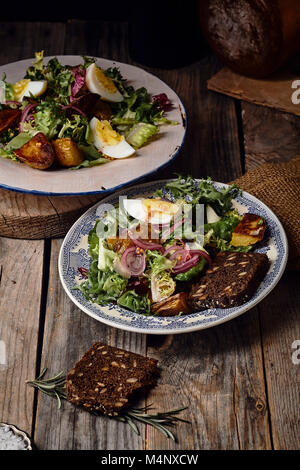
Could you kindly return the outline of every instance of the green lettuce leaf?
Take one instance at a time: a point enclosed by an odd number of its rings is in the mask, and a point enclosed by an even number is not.
[[[42,80],[46,77],[44,77],[44,72],[43,59],[44,51],[40,51],[42,52],[35,52],[35,61],[33,65],[29,66],[24,77],[25,79],[38,80]]]
[[[63,113],[59,104],[54,101],[50,99],[46,99],[39,104],[36,108],[35,119],[35,128],[39,131],[43,133],[48,139],[52,139],[57,137],[60,128],[63,124],[65,119],[65,113]]]
[[[145,295],[138,295],[134,290],[130,290],[126,292],[118,299],[117,303],[121,306],[137,313],[150,314],[150,302],[149,298]]]
[[[135,148],[139,148],[145,144],[151,138],[158,132],[158,128],[155,125],[143,123],[144,122],[139,122],[139,123],[133,126],[126,138],[127,142]]]
[[[6,74],[4,73],[3,72],[2,81],[4,83],[5,89],[5,100],[8,101],[14,100],[15,98],[13,89],[12,84],[8,83],[6,79]]]
[[[202,257],[200,261],[198,264],[187,271],[183,273],[180,273],[175,276],[175,280],[183,282],[188,282],[197,277],[203,270],[206,264],[206,260]]]
[[[90,130],[89,123],[86,117],[78,114],[74,114],[70,118],[66,118],[58,135],[58,138],[71,138],[74,142],[79,143],[87,144],[90,139]],[[99,158],[99,153],[98,156]]]

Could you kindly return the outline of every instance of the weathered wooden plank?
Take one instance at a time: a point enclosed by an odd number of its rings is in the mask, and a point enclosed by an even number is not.
[[[293,342],[300,339],[300,293],[299,288],[300,272],[287,272],[272,293],[259,305],[265,366],[273,443],[275,449],[300,449],[300,408],[299,404],[300,396],[300,365],[292,362],[292,355],[295,351],[292,346]]]
[[[242,170],[239,149],[239,143],[238,130],[234,100],[207,90],[206,83],[208,78],[219,69],[220,65],[215,56],[209,56],[204,59],[192,65],[176,70],[153,70],[153,72],[165,81],[174,89],[181,99],[186,109],[187,115],[187,133],[183,148],[176,160],[169,166],[155,177],[173,177],[175,173],[190,174],[196,177],[202,177],[211,176],[214,180],[225,182],[240,175]]]
[[[52,55],[60,53],[63,43],[65,27],[64,23],[34,22],[0,22],[0,40],[1,44],[0,61],[0,65],[28,58],[34,57],[34,52],[37,51],[44,50],[46,55]]]
[[[243,124],[245,143],[245,164],[246,170],[250,170],[263,163],[272,162],[287,162],[294,158],[300,156],[300,142],[299,138],[300,132],[300,121],[299,117],[272,109],[244,102],[242,102],[242,110]]]
[[[26,386],[25,381],[35,376],[38,341],[40,309],[42,285],[42,273],[44,245],[44,241],[18,241],[0,238],[0,337],[2,354],[0,358],[0,421],[11,423],[31,434],[34,399],[34,393],[32,388]]]
[[[191,425],[179,424],[177,428],[178,445],[170,441],[166,442],[156,433],[148,428],[147,445],[149,449],[167,448],[172,449],[267,449],[271,447],[268,422],[268,414],[264,383],[259,326],[256,310],[253,310],[229,323],[204,331],[186,335],[161,338],[151,338],[149,354],[159,360],[163,370],[160,384],[151,394],[148,400],[159,405],[160,409],[175,408],[185,404],[189,407],[184,416],[191,421]]]
[[[128,29],[127,23],[119,22],[94,21],[92,22],[76,20],[69,20],[67,24],[67,39],[65,46],[65,54],[72,54],[85,55],[105,58],[128,63],[132,63],[129,56],[128,49],[128,43],[127,39]]]

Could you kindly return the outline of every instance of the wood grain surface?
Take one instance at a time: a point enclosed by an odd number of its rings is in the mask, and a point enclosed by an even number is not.
[[[39,449],[273,449],[299,449],[299,367],[291,362],[293,340],[300,339],[299,292],[299,273],[289,273],[281,280],[275,290],[257,307],[229,323],[207,330],[185,335],[157,336],[134,334],[108,327],[87,316],[71,303],[62,288],[58,277],[57,260],[62,240],[32,241],[9,240],[3,237],[0,243],[2,272],[0,341],[5,339],[13,366],[0,369],[0,392],[1,396],[0,419],[9,421],[28,431]],[[141,426],[141,436],[137,437],[127,425],[106,418],[95,417],[65,402],[59,411],[54,400],[24,387],[24,379],[33,377],[45,365],[50,373],[67,372],[95,340],[99,340],[158,359],[162,371],[158,386],[139,404],[150,403],[161,410],[187,405],[189,409],[183,414],[192,424],[181,423],[176,429],[178,443],[168,440],[151,428]],[[214,180],[229,181],[241,175],[247,165],[250,145],[263,145],[263,135],[255,131],[255,122],[241,113],[245,108],[231,98],[206,90],[206,80],[221,67],[216,59],[210,56],[194,64],[177,70],[148,69],[167,82],[182,98],[189,120],[185,147],[172,165],[159,174],[157,178],[172,177],[175,172],[189,173],[196,177],[210,175]],[[4,24],[4,38],[14,36],[14,47],[0,57],[2,63],[31,56],[33,51],[47,45],[47,53],[90,54],[132,63],[127,50],[127,25],[123,23],[70,21],[66,24]],[[284,159],[294,144],[287,137],[278,151],[278,159]],[[264,121],[256,109],[253,114],[259,123]],[[38,206],[32,206],[30,214],[38,213]],[[11,279],[18,282],[19,290]],[[24,30],[28,34],[24,43]],[[260,141],[255,141],[255,133]]]
[[[4,352],[0,365],[0,421],[14,424],[24,431],[31,433],[34,408],[34,390],[25,385],[25,381],[35,376],[39,334],[39,323],[42,288],[43,259],[44,241],[18,241],[17,245],[13,240],[1,238],[0,243],[0,338]]]

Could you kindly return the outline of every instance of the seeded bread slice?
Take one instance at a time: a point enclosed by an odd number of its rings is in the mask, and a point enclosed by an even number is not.
[[[253,295],[269,268],[269,262],[268,257],[264,254],[259,253],[221,252],[216,257],[212,264],[198,283],[193,286],[190,292],[188,300],[194,310],[201,310],[209,308],[227,308],[241,305],[249,299]]]
[[[67,400],[76,405],[81,406],[90,411],[99,412],[110,415],[116,415],[125,408],[131,405],[131,402],[137,394],[155,385],[159,372],[157,365],[157,360],[152,359],[121,349],[116,348],[100,343],[95,343],[84,355],[75,366],[68,374],[66,380],[66,388]]]

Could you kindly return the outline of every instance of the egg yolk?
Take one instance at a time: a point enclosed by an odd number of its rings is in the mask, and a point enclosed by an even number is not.
[[[95,67],[95,74],[97,79],[106,90],[110,93],[115,93],[118,91],[113,81],[108,77],[105,74],[99,67]]]
[[[124,136],[121,135],[114,130],[112,128],[108,120],[104,120],[102,121],[97,121],[96,126],[96,132],[99,136],[101,139],[103,146],[110,146],[117,145],[122,141],[124,140]]]
[[[143,199],[143,204],[147,212],[147,216],[148,218],[152,217],[156,215],[165,214],[171,215],[175,214],[178,210],[178,206],[167,201],[151,199],[145,199],[144,201]]]
[[[24,79],[17,82],[13,85],[14,98],[17,100],[21,98],[27,87],[30,82],[30,79]]]

